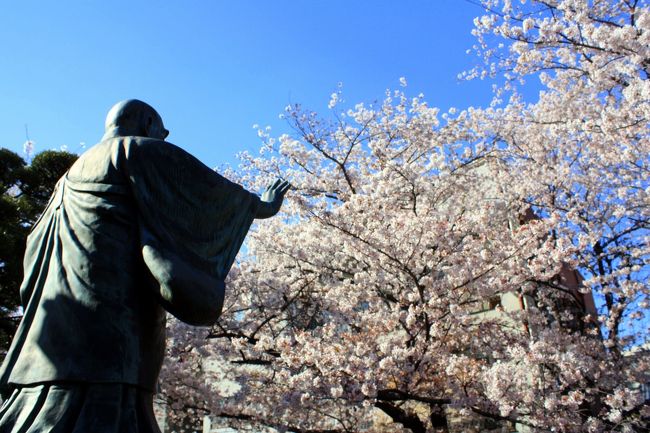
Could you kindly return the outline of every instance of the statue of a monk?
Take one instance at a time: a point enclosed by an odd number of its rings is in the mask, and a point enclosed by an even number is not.
[[[27,240],[21,295],[25,313],[0,372],[0,383],[5,399],[0,414],[0,432],[70,432],[89,433],[159,432],[152,412],[152,398],[164,355],[166,311],[193,325],[211,325],[219,318],[224,298],[224,280],[254,218],[268,218],[278,213],[290,184],[277,180],[260,197],[225,179],[189,154],[165,140],[168,134],[158,113],[143,101],[129,100],[116,104],[107,115],[106,130],[101,142],[84,153],[58,183],[48,205]]]

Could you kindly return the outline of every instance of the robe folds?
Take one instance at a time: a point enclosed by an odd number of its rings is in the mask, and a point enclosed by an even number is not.
[[[260,198],[224,178],[181,149],[165,141],[131,136],[108,138],[84,153],[58,183],[47,207],[28,238],[24,263],[24,278],[21,288],[24,316],[0,371],[0,384],[5,390],[47,383],[127,384],[152,393],[155,387],[164,355],[165,310],[189,324],[206,325],[213,323],[221,312],[225,288],[224,281],[256,213]]]

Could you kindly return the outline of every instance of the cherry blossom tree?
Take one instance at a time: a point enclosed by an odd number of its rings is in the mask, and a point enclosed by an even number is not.
[[[322,117],[297,105],[288,107],[284,116],[294,133],[274,138],[268,130],[259,130],[264,143],[260,156],[244,155],[237,179],[258,190],[271,178],[282,174],[294,185],[282,217],[266,222],[250,232],[246,250],[230,275],[223,317],[212,329],[190,328],[172,320],[161,397],[172,406],[171,417],[210,415],[239,430],[268,428],[297,432],[414,432],[447,431],[457,420],[478,418],[540,432],[643,431],[650,411],[636,385],[650,381],[648,356],[650,172],[650,80],[650,10],[646,2],[627,0],[536,0],[532,1],[484,0],[485,14],[475,21],[476,49],[484,64],[464,76],[497,81],[496,97],[491,107],[441,111],[402,90],[388,92],[380,103],[345,106],[340,90],[332,95],[329,116]],[[525,81],[542,83],[538,100],[526,103],[519,92]],[[489,301],[509,294],[522,308],[509,309]],[[570,288],[564,275],[578,269],[581,289]]]

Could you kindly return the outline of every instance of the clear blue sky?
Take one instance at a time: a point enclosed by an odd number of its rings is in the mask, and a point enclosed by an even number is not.
[[[0,8],[0,145],[22,153],[26,123],[37,151],[64,146],[78,152],[82,141],[92,146],[102,135],[105,113],[116,101],[138,97],[157,108],[171,132],[168,140],[186,149],[213,168],[223,163],[235,163],[234,155],[241,150],[255,151],[260,145],[252,124],[271,125],[277,134],[287,130],[278,116],[289,102],[298,102],[314,110],[326,113],[329,96],[342,81],[345,100],[350,103],[369,102],[382,98],[386,88],[399,88],[399,77],[407,77],[409,94],[424,93],[429,104],[443,108],[486,105],[491,97],[490,83],[458,81],[457,74],[475,65],[479,59],[465,52],[475,42],[470,33],[473,18],[481,14],[481,8],[463,0],[271,0],[135,1],[6,1]]]

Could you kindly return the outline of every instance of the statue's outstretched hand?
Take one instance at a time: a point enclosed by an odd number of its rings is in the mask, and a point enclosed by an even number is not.
[[[261,202],[256,215],[256,218],[260,219],[272,217],[278,213],[282,205],[286,193],[291,187],[288,181],[277,179],[271,184],[270,184],[261,196]]]

